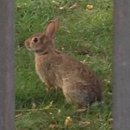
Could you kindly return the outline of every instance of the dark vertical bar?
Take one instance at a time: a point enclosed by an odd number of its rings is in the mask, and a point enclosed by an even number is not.
[[[113,86],[114,84],[113,93],[113,118],[114,116],[113,129],[116,130],[130,130],[130,0],[114,0],[114,75]]]
[[[14,114],[15,110],[14,103],[14,65],[14,0],[0,0],[0,130],[14,130]]]

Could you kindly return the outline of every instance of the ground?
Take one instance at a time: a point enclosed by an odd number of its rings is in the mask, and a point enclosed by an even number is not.
[[[112,105],[112,85],[111,81],[112,73],[112,48],[113,22],[112,18],[113,6],[111,0],[91,0],[93,1],[87,0],[88,1],[82,0],[64,0],[66,1],[58,0],[16,0],[16,18],[15,22],[16,26],[16,41],[15,43],[16,69],[16,130],[45,130],[52,129],[63,130],[67,129],[74,130],[111,130],[112,113],[111,109]],[[56,18],[60,18],[60,26],[57,33],[55,37],[55,47],[61,51],[77,59],[87,65],[96,72],[101,79],[103,84],[103,102],[100,104],[95,104],[88,109],[87,113],[81,113],[83,114],[75,113],[77,108],[73,105],[67,104],[60,90],[53,90],[47,93],[45,85],[40,80],[35,71],[34,60],[34,54],[28,51],[24,46],[24,40],[34,33],[41,32],[44,30],[46,23],[50,20]],[[64,121],[69,118],[66,117],[71,117],[67,126]]]

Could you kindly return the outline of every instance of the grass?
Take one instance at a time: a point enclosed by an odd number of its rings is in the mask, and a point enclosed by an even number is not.
[[[15,53],[16,59],[16,114],[18,117],[16,119],[16,130],[48,130],[53,128],[49,127],[51,123],[53,126],[58,125],[58,128],[54,128],[53,129],[62,130],[68,129],[73,130],[111,130],[112,128],[110,121],[108,121],[112,118],[111,103],[111,95],[112,87],[111,83],[112,69],[112,30],[113,26],[112,19],[112,4],[111,0],[95,0],[91,1],[89,0],[85,1],[81,0],[64,0],[66,1],[58,0],[53,1],[51,0],[16,0],[16,44],[15,42],[16,49]],[[34,66],[34,55],[25,49],[24,44],[23,45],[25,39],[31,35],[38,32],[42,32],[47,22],[52,19],[57,17],[60,18],[60,26],[58,31],[55,37],[55,44],[56,48],[81,61],[88,65],[91,68],[98,74],[101,79],[103,83],[103,103],[89,108],[88,113],[80,115],[82,114],[75,113],[76,109],[75,106],[67,104],[60,90],[58,91],[54,90],[47,93],[45,85],[41,82],[39,78],[36,74]],[[73,124],[68,127],[65,127],[64,122],[69,115],[73,119]],[[88,121],[92,124],[89,126],[80,126],[79,123],[84,121]],[[69,9],[70,6],[77,2],[81,6],[76,9]],[[86,4],[93,4],[93,10],[86,10]],[[90,53],[87,56],[82,54],[86,51]],[[58,9],[63,6],[63,10]]]

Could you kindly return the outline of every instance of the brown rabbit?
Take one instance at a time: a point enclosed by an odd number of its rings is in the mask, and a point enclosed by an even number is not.
[[[53,36],[57,31],[59,24],[59,19],[55,19],[55,20],[50,21],[46,26],[45,32],[41,33],[35,34],[30,37],[25,41],[25,45],[27,49],[34,52],[35,54],[35,63],[36,71],[42,81],[46,84],[48,88],[57,88],[57,87],[61,88],[65,97],[67,101],[77,104],[79,108],[86,108],[90,105],[95,101],[101,101],[102,99],[102,87],[101,82],[97,75],[89,68],[77,60],[55,49],[54,44]]]

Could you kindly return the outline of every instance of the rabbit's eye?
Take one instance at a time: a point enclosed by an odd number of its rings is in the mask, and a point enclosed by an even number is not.
[[[38,38],[35,37],[34,39],[33,37],[33,41],[36,42],[38,41]]]

